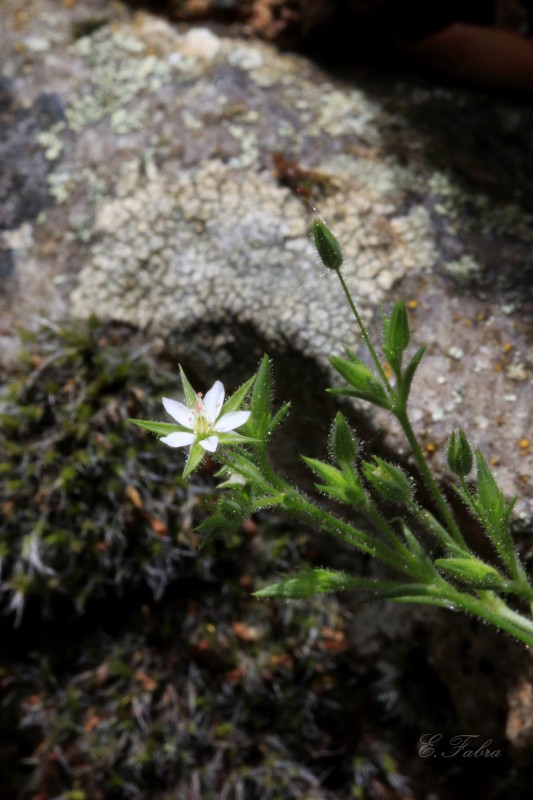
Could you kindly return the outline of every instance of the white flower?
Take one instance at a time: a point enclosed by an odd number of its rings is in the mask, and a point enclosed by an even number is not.
[[[211,452],[216,452],[220,437],[216,434],[228,434],[244,424],[250,417],[251,411],[234,411],[220,416],[225,394],[224,387],[220,381],[216,381],[213,386],[204,397],[196,394],[196,401],[192,409],[177,401],[162,397],[164,407],[168,414],[181,426],[189,430],[171,433],[159,440],[171,447],[179,447],[190,446],[197,441],[204,450]]]

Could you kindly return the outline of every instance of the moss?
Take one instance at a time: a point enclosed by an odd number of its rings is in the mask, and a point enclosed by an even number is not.
[[[28,344],[25,370],[2,392],[0,490],[3,511],[0,532],[3,565],[0,587],[3,608],[15,613],[19,620],[28,601],[43,615],[51,612],[55,597],[61,596],[80,611],[90,600],[106,598],[110,593],[122,596],[136,587],[146,584],[157,597],[195,550],[188,541],[180,539],[181,504],[190,494],[181,481],[175,461],[164,458],[156,438],[141,435],[127,423],[127,416],[160,416],[160,393],[175,391],[174,374],[154,369],[154,361],[137,345],[127,343],[127,330],[103,326],[94,320],[84,327],[41,330]]]

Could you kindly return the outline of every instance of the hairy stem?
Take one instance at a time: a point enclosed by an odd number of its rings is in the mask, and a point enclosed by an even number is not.
[[[394,412],[403,429],[412,451],[419,469],[440,514],[454,540],[461,546],[467,549],[466,544],[455,519],[428,465],[409,420],[405,408]]]
[[[350,308],[352,312],[363,338],[372,358],[383,383],[391,397],[394,397],[394,391],[384,371],[383,367],[373,346],[368,333],[357,310],[352,298],[350,292],[339,268],[335,271],[338,277]]]

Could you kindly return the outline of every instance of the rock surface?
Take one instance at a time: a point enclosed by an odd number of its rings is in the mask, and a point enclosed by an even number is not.
[[[517,516],[527,528],[533,519],[533,445],[532,188],[529,174],[531,111],[520,103],[426,84],[422,78],[385,80],[356,70],[343,80],[329,75],[299,55],[277,53],[269,44],[222,37],[205,28],[179,28],[146,13],[133,14],[119,3],[5,0],[2,6],[0,114],[4,136],[0,149],[0,257],[2,333],[5,346],[18,326],[34,323],[38,315],[95,313],[139,326],[150,336],[173,340],[201,377],[225,376],[228,383],[247,377],[263,349],[281,358],[280,386],[290,383],[300,397],[292,422],[311,417],[316,430],[325,426],[324,401],[312,399],[331,379],[326,356],[358,342],[334,277],[320,268],[309,237],[313,203],[335,231],[346,252],[345,276],[367,321],[376,325],[379,306],[402,296],[410,302],[416,342],[429,344],[413,395],[413,416],[429,456],[440,470],[448,433],[459,422],[489,459],[505,492],[518,494]],[[387,418],[359,409],[368,430],[385,427],[391,449],[402,457],[404,444]]]

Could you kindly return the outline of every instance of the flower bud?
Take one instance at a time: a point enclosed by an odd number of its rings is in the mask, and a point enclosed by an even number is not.
[[[331,438],[331,448],[334,458],[340,465],[347,464],[351,465],[357,458],[358,454],[358,446],[354,436],[342,414],[338,412],[335,418],[332,429]]]
[[[395,503],[407,503],[412,500],[413,490],[409,479],[403,470],[375,456],[374,463],[366,462],[363,467],[363,473],[371,488],[387,501]]]
[[[336,271],[340,270],[343,260],[343,255],[339,244],[335,236],[328,228],[322,220],[316,219],[313,225],[313,233],[315,245],[319,255],[324,265],[329,269]]]
[[[407,349],[410,339],[410,334],[407,310],[404,302],[400,300],[395,304],[390,317],[384,319],[384,331],[385,347],[392,354],[398,354],[402,353]]]
[[[467,584],[474,586],[493,586],[501,581],[501,577],[495,568],[474,557],[462,558],[446,558],[438,559],[434,562],[440,569],[445,571],[453,577]]]
[[[449,443],[447,453],[447,460],[450,470],[459,477],[465,477],[471,472],[473,465],[473,458],[472,451],[465,434],[463,430],[459,427],[458,433],[452,432]]]

